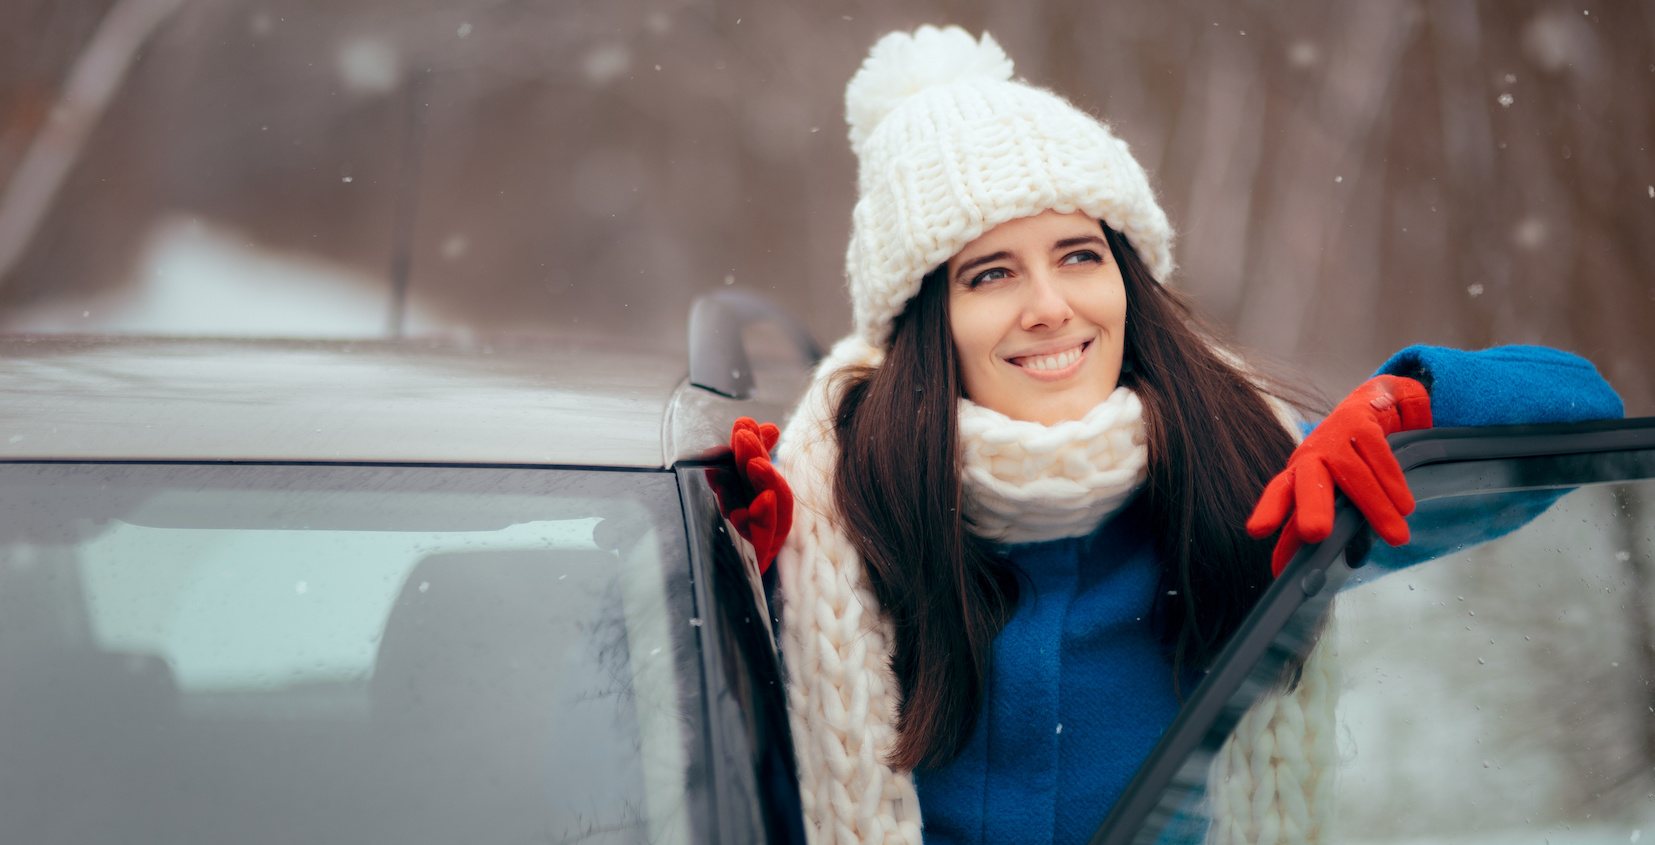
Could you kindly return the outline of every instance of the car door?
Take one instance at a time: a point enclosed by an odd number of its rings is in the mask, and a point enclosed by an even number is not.
[[[707,805],[700,831],[709,843],[806,843],[786,702],[783,670],[773,631],[778,624],[768,598],[774,587],[775,569],[762,576],[742,555],[719,508],[715,487],[739,485],[727,453],[715,460],[681,462],[676,468],[686,523],[701,661],[704,754]]]
[[[1391,438],[1420,506],[1410,520],[1413,542],[1399,549],[1377,548],[1359,514],[1343,501],[1330,539],[1300,552],[1243,625],[1092,839],[1093,843],[1208,842],[1537,843],[1638,842],[1655,821],[1655,418],[1561,425],[1431,430]],[[1295,735],[1256,736],[1273,708],[1308,699],[1306,684],[1320,684],[1318,703],[1276,723]]]

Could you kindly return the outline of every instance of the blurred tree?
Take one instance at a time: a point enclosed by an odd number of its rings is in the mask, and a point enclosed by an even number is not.
[[[1281,359],[1336,395],[1405,343],[1546,343],[1580,351],[1598,363],[1637,413],[1655,413],[1655,163],[1650,150],[1655,83],[1655,5],[1625,0],[1576,8],[1552,3],[1460,0],[1108,3],[1050,0],[1010,6],[985,2],[778,3],[753,0],[349,0],[189,0],[139,61],[18,269],[0,283],[0,315],[129,283],[162,219],[191,215],[230,229],[263,248],[324,258],[388,285],[397,268],[399,179],[416,178],[401,205],[410,295],[479,333],[571,331],[672,346],[682,341],[685,307],[696,293],[729,283],[770,293],[808,316],[820,336],[838,336],[849,324],[841,272],[856,165],[843,139],[842,86],[879,33],[932,20],[994,31],[1024,74],[1108,118],[1150,170],[1181,235],[1176,281],[1249,347]],[[13,49],[0,58],[0,178],[7,174],[107,2],[15,2],[1,12]],[[403,166],[416,137],[423,150],[417,169]]]

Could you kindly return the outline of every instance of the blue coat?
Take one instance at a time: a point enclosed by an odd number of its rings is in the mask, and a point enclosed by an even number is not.
[[[1143,508],[1133,503],[1088,536],[1003,548],[1029,579],[1019,609],[996,640],[986,702],[971,741],[960,756],[945,767],[915,772],[927,843],[1085,843],[1180,709],[1171,665],[1149,620],[1161,569]],[[1510,346],[1474,353],[1416,345],[1397,353],[1378,372],[1415,377],[1431,388],[1433,423],[1439,427],[1574,421],[1624,416],[1621,401],[1588,361],[1567,353],[1536,347]],[[1423,559],[1433,552],[1428,547],[1389,562],[1395,565]],[[1194,673],[1178,680],[1186,695],[1200,678]],[[1409,550],[1430,543],[1417,535]]]

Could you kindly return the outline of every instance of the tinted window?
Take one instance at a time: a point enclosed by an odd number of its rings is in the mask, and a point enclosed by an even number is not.
[[[373,467],[12,465],[0,467],[0,812],[11,842],[682,842],[690,837],[686,774],[692,762],[698,677],[681,514],[672,474]]]

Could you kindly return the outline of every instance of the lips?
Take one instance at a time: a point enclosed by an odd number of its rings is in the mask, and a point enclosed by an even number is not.
[[[1007,359],[1009,363],[1034,372],[1049,372],[1062,370],[1076,363],[1084,353],[1092,341],[1085,341],[1075,346],[1049,354],[1016,357]]]

